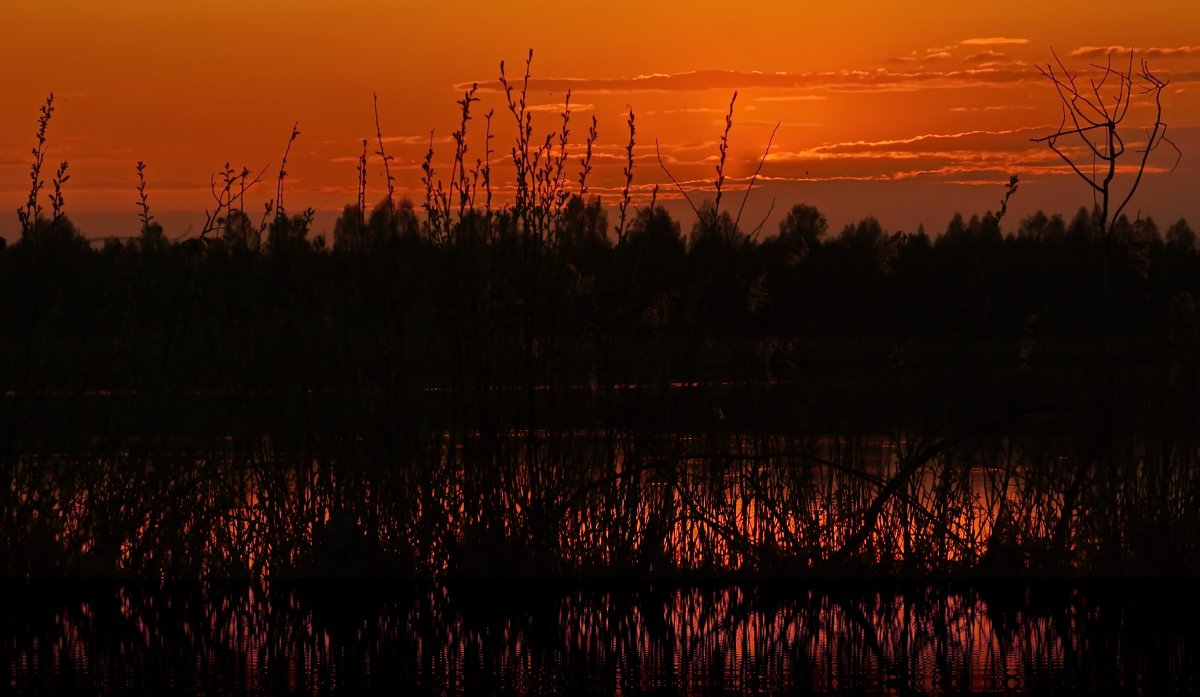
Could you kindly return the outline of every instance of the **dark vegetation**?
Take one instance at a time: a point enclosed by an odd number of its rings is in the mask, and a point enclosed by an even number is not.
[[[570,111],[565,107],[560,130],[536,142],[522,87],[501,80],[516,124],[516,194],[512,205],[493,204],[491,114],[487,113],[482,156],[470,162],[467,133],[476,91],[465,93],[452,167],[440,174],[426,158],[423,212],[395,196],[389,168],[387,197],[368,211],[364,140],[357,202],[346,207],[329,240],[310,235],[313,214],[284,208],[288,140],[273,197],[256,223],[246,212],[247,195],[266,173],[226,167],[213,179],[213,208],[199,237],[172,242],[153,218],[144,164],[138,164],[141,235],[94,249],[64,215],[65,162],[53,177],[50,215],[39,206],[50,99],[42,111],[20,241],[0,251],[0,553],[5,573],[20,576],[634,576],[883,574],[1194,575],[1200,568],[1200,305],[1200,262],[1194,233],[1182,219],[1166,227],[1098,205],[1068,217],[1038,213],[1017,222],[1005,216],[1014,176],[996,213],[955,217],[941,234],[887,231],[871,217],[831,232],[818,209],[796,204],[772,237],[744,224],[723,188],[730,119],[721,142],[714,196],[686,228],[658,205],[632,202],[634,117],[630,111],[626,189],[614,210],[587,193],[595,120],[578,166],[568,155]],[[388,164],[377,108],[378,155]]]

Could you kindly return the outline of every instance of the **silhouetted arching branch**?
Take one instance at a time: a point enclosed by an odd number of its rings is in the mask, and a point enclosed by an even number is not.
[[[698,218],[700,217],[700,212],[686,191],[670,171],[665,164],[662,157],[659,142],[656,137],[656,152],[658,161],[664,172],[680,192]]]
[[[758,177],[769,154],[774,139],[781,124],[777,122],[770,135],[762,157],[746,189],[737,214],[734,225],[736,230],[750,193]]]

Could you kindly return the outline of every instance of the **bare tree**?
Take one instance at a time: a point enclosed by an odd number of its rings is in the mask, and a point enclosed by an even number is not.
[[[1110,300],[1110,263],[1112,239],[1115,226],[1140,185],[1151,154],[1165,144],[1176,152],[1175,165],[1181,154],[1174,142],[1167,137],[1167,125],[1163,119],[1162,95],[1169,82],[1155,75],[1143,58],[1138,71],[1134,72],[1134,53],[1131,48],[1125,68],[1113,66],[1111,53],[1104,65],[1092,64],[1099,76],[1085,78],[1067,68],[1055,52],[1054,62],[1038,67],[1039,71],[1054,87],[1060,100],[1062,114],[1059,127],[1052,133],[1031,140],[1047,145],[1092,189],[1095,207],[1098,211],[1104,248],[1103,309],[1104,335],[1107,344]],[[1132,103],[1135,89],[1152,104],[1154,120],[1145,130],[1145,140],[1137,150],[1132,179],[1122,198],[1116,189],[1115,179],[1127,150],[1125,121]]]
[[[1092,65],[1099,72],[1097,77],[1082,78],[1068,69],[1055,53],[1053,62],[1038,69],[1054,87],[1060,100],[1062,115],[1059,127],[1052,133],[1032,140],[1045,144],[1067,164],[1073,172],[1091,188],[1099,215],[1103,248],[1102,338],[1107,383],[1098,424],[1098,457],[1082,458],[1064,497],[1061,515],[1055,526],[1054,540],[1057,548],[1065,550],[1077,501],[1095,465],[1110,473],[1114,465],[1113,431],[1114,383],[1111,341],[1111,271],[1112,245],[1115,226],[1140,185],[1151,154],[1166,144],[1176,151],[1176,165],[1181,154],[1178,148],[1167,136],[1167,125],[1163,119],[1162,95],[1169,82],[1153,74],[1143,58],[1138,72],[1134,73],[1134,53],[1131,48],[1125,68],[1114,67],[1111,54],[1104,65]],[[1124,171],[1133,177],[1122,198],[1115,188],[1115,179],[1127,150],[1125,122],[1136,90],[1151,103],[1155,120],[1145,130],[1145,140],[1135,152],[1135,164]],[[1116,503],[1116,478],[1108,477],[1109,502]]]
[[[1062,115],[1060,126],[1052,133],[1032,140],[1047,145],[1093,190],[1095,201],[1101,212],[1102,234],[1110,237],[1114,225],[1129,203],[1140,184],[1149,161],[1150,154],[1165,144],[1175,150],[1177,164],[1180,151],[1167,136],[1167,125],[1163,120],[1162,95],[1169,82],[1156,76],[1143,58],[1138,73],[1134,73],[1134,54],[1131,48],[1127,66],[1123,69],[1113,66],[1111,55],[1105,65],[1093,65],[1099,72],[1099,78],[1082,79],[1078,73],[1072,73],[1054,53],[1054,62],[1039,67],[1039,71],[1056,89],[1061,105]],[[1110,207],[1117,195],[1114,184],[1119,163],[1126,154],[1125,123],[1137,83],[1141,84],[1140,93],[1153,101],[1154,121],[1146,130],[1146,141],[1138,151],[1133,180],[1118,206]],[[1091,159],[1090,172],[1085,159]]]

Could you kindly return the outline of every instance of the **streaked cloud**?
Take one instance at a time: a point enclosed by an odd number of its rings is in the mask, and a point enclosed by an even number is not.
[[[828,100],[829,96],[825,95],[802,94],[804,95],[786,95],[774,96],[756,97],[751,101],[758,102],[768,103],[777,102],[793,102],[816,101],[823,101]]]
[[[413,135],[387,136],[383,137],[383,143],[388,144],[411,145],[421,145],[428,146],[431,141],[431,137],[428,133],[421,135]],[[433,145],[442,144],[453,142],[452,138],[448,136],[436,136],[432,138]],[[369,141],[373,140],[368,138]]]
[[[971,38],[960,41],[960,44],[966,46],[987,46],[1010,45],[1024,45],[1030,43],[1029,39],[1023,38],[997,37],[983,37],[979,38]]]
[[[679,108],[652,110],[645,112],[648,115],[690,114],[724,114],[728,112],[728,108],[704,107],[691,107],[687,108]]]
[[[989,130],[973,130],[954,133],[929,133],[903,138],[870,141],[862,140],[841,142],[816,146],[810,151],[817,153],[888,151],[893,152],[923,152],[944,150],[948,142],[955,142],[957,147],[980,152],[990,152],[1017,148],[1024,149],[1028,147],[1028,138],[1033,134],[1045,132],[1046,128],[1039,126],[1028,126],[1009,129]]]
[[[993,62],[1004,58],[1006,54],[1002,52],[991,50],[984,50],[965,56],[963,60],[968,63],[974,63]]]
[[[1086,46],[1079,47],[1071,51],[1068,56],[1078,58],[1096,58],[1103,57],[1113,54],[1127,54],[1132,50],[1136,53],[1148,58],[1168,58],[1177,57],[1200,56],[1200,46],[1158,47],[1149,47],[1143,48],[1115,45],[1102,47]]]
[[[1008,111],[1016,110],[1019,111],[1031,111],[1037,108],[1031,105],[1013,104],[1011,105],[991,105],[983,106],[953,107],[948,110],[954,112],[985,112]]]
[[[894,91],[898,88],[913,88],[921,86],[930,88],[980,86],[1036,80],[1036,74],[1020,66],[979,67],[950,70],[850,70],[800,73],[718,70],[695,71],[609,78],[587,77],[530,78],[529,89],[534,92],[564,92],[569,89],[577,93],[677,92],[739,89],[861,91]],[[480,91],[496,93],[502,89],[498,81],[478,82]]]
[[[550,112],[562,114],[564,108],[564,103],[550,103],[544,104],[527,105],[526,109],[530,112]],[[590,111],[595,109],[595,104],[571,104],[569,108],[571,112],[577,112]]]

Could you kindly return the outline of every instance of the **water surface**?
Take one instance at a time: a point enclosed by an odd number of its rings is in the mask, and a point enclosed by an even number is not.
[[[826,582],[819,584],[384,584],[255,585],[232,583],[188,584],[12,584],[4,596],[0,637],[8,691],[18,694],[125,694],[179,692],[209,694],[643,695],[1068,693],[1187,694],[1200,689],[1196,674],[1200,642],[1192,632],[1197,613],[1188,586],[1160,584],[863,584]]]

